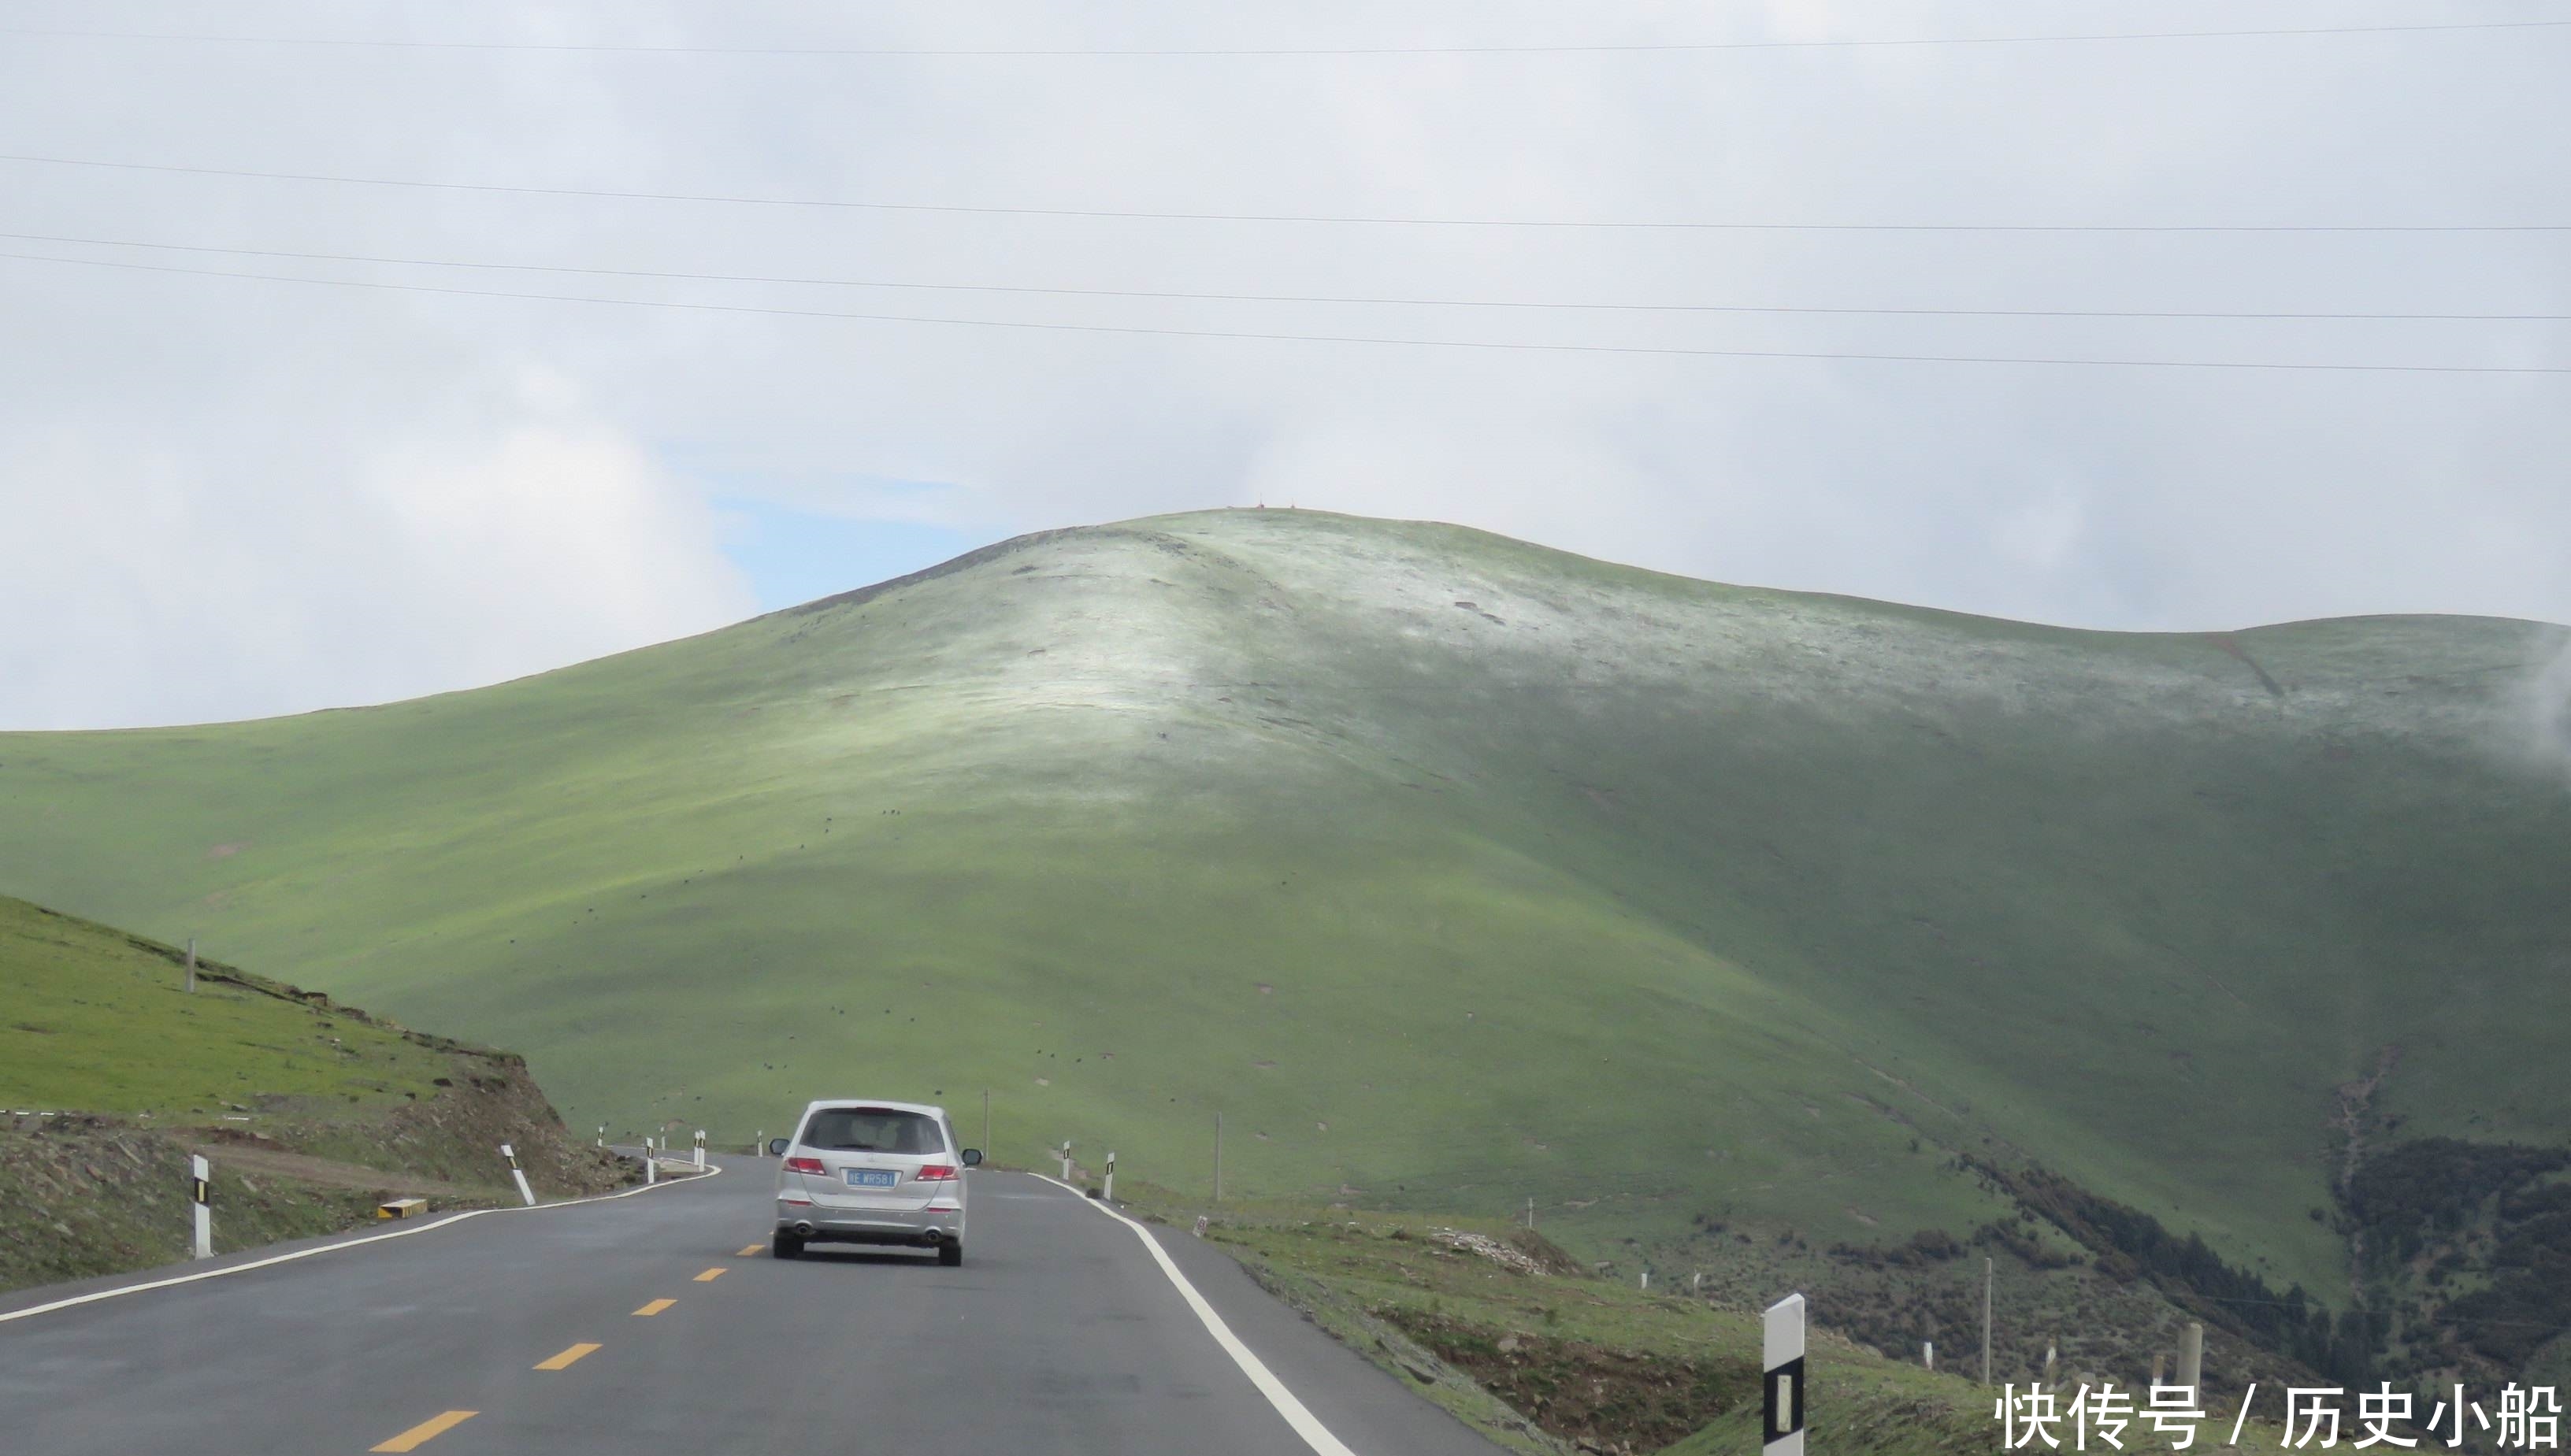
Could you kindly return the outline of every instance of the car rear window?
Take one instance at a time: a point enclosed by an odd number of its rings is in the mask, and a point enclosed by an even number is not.
[[[823,1109],[812,1113],[799,1141],[803,1146],[834,1151],[857,1151],[896,1154],[936,1154],[946,1151],[945,1142],[936,1122],[925,1115],[904,1111],[859,1107]]]

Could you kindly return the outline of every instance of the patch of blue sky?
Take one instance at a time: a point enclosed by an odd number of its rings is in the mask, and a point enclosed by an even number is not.
[[[999,538],[996,533],[914,521],[843,515],[755,497],[727,496],[713,502],[725,520],[724,551],[749,580],[763,613],[870,585],[932,566]]]

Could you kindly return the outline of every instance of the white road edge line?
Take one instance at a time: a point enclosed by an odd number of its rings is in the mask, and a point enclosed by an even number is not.
[[[494,1213],[526,1213],[628,1198],[660,1188],[680,1187],[698,1181],[698,1175],[603,1195],[532,1206],[508,1206],[462,1212],[447,1216],[385,1232],[341,1240],[222,1268],[99,1290],[18,1310],[0,1312],[0,1324],[112,1298],[236,1274],[322,1254],[442,1228],[467,1219]],[[720,1175],[721,1168],[710,1164],[704,1178]]]
[[[1319,1456],[1355,1456],[1351,1449],[1337,1439],[1230,1328],[1224,1320],[1181,1271],[1147,1226],[1060,1181],[1036,1172],[1030,1175],[1055,1186],[1132,1229],[1214,1338],[1307,1446]]]

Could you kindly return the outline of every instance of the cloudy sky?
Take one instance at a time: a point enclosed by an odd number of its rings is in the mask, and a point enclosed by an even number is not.
[[[2106,628],[2209,628],[2348,612],[2459,611],[2571,621],[2571,24],[2536,0],[1727,0],[1724,4],[1322,3],[1271,8],[1023,0],[849,7],[462,0],[453,6],[25,0],[0,32],[0,727],[112,726],[254,716],[470,686],[686,633],[899,572],[1021,530],[1255,501],[1460,522],[1671,571]],[[2163,38],[1915,46],[1836,42],[2139,33]],[[2070,361],[2436,366],[2409,370],[2166,367]],[[2365,26],[2368,33],[2172,37],[2166,32]]]

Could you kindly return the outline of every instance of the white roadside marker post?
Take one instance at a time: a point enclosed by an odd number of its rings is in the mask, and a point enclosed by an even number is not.
[[[1113,1203],[1113,1188],[1116,1166],[1116,1155],[1111,1149],[1106,1158],[1102,1196],[1105,1202]]]
[[[1073,1172],[1072,1153],[1072,1143],[1067,1139],[1060,1152],[1062,1171],[1062,1181],[1068,1183],[1072,1181]]]
[[[642,1156],[646,1171],[646,1186],[657,1185],[657,1162],[651,1149],[649,1140],[647,1137]]]
[[[208,1160],[201,1156],[191,1156],[192,1183],[191,1190],[193,1225],[193,1256],[199,1260],[214,1257],[211,1228],[211,1172]]]
[[[1763,1456],[1802,1456],[1804,1419],[1807,1396],[1803,1376],[1805,1345],[1805,1299],[1798,1292],[1765,1310],[1763,1341],[1764,1390],[1763,1403]]]
[[[607,1128],[604,1124],[599,1126],[597,1140],[597,1147],[603,1149],[607,1146],[606,1141]]]
[[[704,1130],[697,1130],[694,1136],[694,1159],[695,1167],[702,1171],[706,1166],[706,1134]]]
[[[531,1207],[535,1205],[536,1199],[511,1145],[503,1144],[500,1150],[509,1165],[515,1185],[525,1205]]]
[[[1934,1358],[1934,1348],[1933,1341],[1923,1341],[1922,1348],[1922,1356],[1923,1368],[1931,1370],[1935,1369]]]

